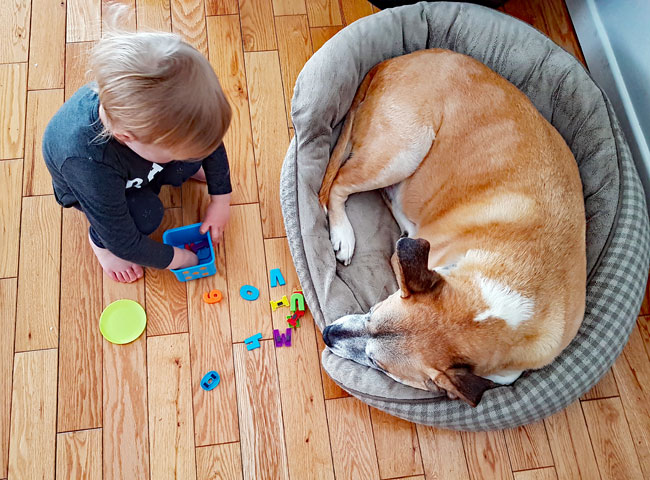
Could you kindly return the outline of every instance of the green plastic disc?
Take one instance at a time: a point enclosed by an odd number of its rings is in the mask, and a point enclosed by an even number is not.
[[[137,339],[144,332],[146,325],[146,314],[142,306],[138,303],[132,300],[126,299],[122,299],[114,302],[107,306],[102,313],[99,324],[100,331],[105,338],[110,342],[116,344],[124,344],[129,343]]]

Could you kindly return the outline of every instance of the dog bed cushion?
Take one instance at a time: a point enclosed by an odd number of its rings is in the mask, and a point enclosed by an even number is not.
[[[287,236],[304,293],[317,324],[321,329],[343,315],[363,312],[398,289],[389,262],[400,231],[377,191],[351,196],[346,206],[357,240],[352,262],[347,268],[336,261],[330,242],[327,218],[316,199],[328,160],[351,102],[362,79],[375,64],[390,58],[426,48],[445,48],[472,56],[509,80],[527,95],[546,119],[558,129],[577,159],[583,186],[587,220],[588,281],[585,319],[575,340],[552,364],[540,370],[525,373],[515,384],[487,391],[476,409],[460,401],[447,399],[442,393],[423,391],[399,384],[380,372],[324,351],[322,358],[324,368],[338,385],[367,403],[399,417],[419,423],[461,430],[503,429],[533,422],[559,411],[590,389],[607,371],[626,343],[640,306],[648,271],[650,238],[645,200],[631,156],[608,100],[579,62],[536,29],[499,12],[472,4],[422,3],[384,11],[353,23],[327,42],[306,64],[297,81],[291,109],[295,133],[282,168],[281,198]]]

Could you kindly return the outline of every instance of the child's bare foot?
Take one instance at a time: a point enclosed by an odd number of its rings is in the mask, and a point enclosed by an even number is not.
[[[122,259],[114,255],[107,249],[98,247],[89,236],[89,241],[94,252],[105,273],[111,278],[117,282],[128,283],[134,282],[143,276],[143,268],[139,265]]]

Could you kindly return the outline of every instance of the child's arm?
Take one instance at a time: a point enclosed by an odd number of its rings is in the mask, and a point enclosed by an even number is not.
[[[202,225],[200,229],[201,233],[206,233],[209,229],[213,238],[216,242],[220,241],[226,225],[230,217],[230,202],[232,189],[231,185],[229,165],[226,150],[222,143],[217,150],[203,160],[202,165],[206,176],[206,180],[211,198],[211,202],[206,210]]]

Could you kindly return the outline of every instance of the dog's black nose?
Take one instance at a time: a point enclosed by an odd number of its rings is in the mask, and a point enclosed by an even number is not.
[[[329,334],[333,327],[332,325],[325,327],[322,333],[323,340],[325,344],[329,347],[333,346],[332,345],[331,340]]]

